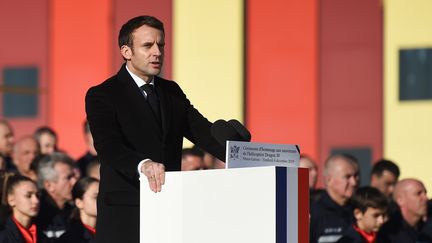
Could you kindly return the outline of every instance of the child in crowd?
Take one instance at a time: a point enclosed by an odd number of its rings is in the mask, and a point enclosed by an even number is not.
[[[358,189],[351,199],[351,203],[356,223],[346,230],[342,237],[336,242],[341,243],[376,243],[376,234],[380,228],[385,223],[387,216],[386,212],[388,204],[387,198],[377,189],[370,187],[363,187]]]
[[[96,203],[98,192],[99,184],[99,180],[89,177],[84,177],[79,180],[74,186],[72,190],[72,195],[74,202],[76,206],[75,210],[72,214],[72,220],[70,226],[67,230],[66,233],[61,236],[56,243],[90,243],[95,242],[95,232],[97,211],[96,207]]]
[[[34,222],[34,218],[38,215],[39,209],[38,189],[34,181],[27,177],[20,175],[13,175],[8,178],[6,188],[6,193],[7,203],[11,209],[11,214],[7,219],[4,228],[0,233],[0,243],[46,243],[48,241],[44,234],[39,230]]]

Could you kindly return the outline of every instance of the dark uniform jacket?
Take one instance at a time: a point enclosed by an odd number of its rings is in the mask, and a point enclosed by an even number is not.
[[[324,192],[318,201],[311,205],[310,232],[310,243],[325,242],[336,242],[340,238],[341,238],[344,232],[348,227],[352,225],[353,221],[352,209],[349,205],[345,206],[341,206],[331,199],[328,193]]]
[[[40,205],[40,209],[36,221],[41,231],[43,231],[48,238],[52,238],[54,239],[59,237],[65,232],[70,220],[70,215],[72,211],[73,206],[67,202],[63,209],[58,208],[56,204],[52,198],[48,194],[45,190],[41,190]]]
[[[86,96],[86,112],[94,142],[101,163],[100,174],[100,182],[97,207],[98,215],[96,230],[96,239],[98,243],[116,243],[120,242],[137,243],[139,239],[139,175],[136,167],[141,161],[147,158],[164,164],[166,171],[177,171],[181,169],[181,151],[184,137],[224,161],[225,150],[211,135],[210,128],[212,124],[195,109],[177,84],[159,77],[154,77],[154,88],[160,102],[160,120],[156,117],[142,92],[123,65],[118,73],[101,84],[89,89]]]
[[[9,217],[11,213],[10,211],[11,211],[8,205],[0,205],[0,230],[4,229],[6,222]]]
[[[25,243],[24,237],[22,235],[17,226],[13,221],[11,217],[10,216],[7,220],[3,230],[1,231],[0,232],[0,243]],[[45,236],[39,228],[38,226],[37,229],[37,243],[48,243],[50,242]]]
[[[396,212],[395,214],[391,216],[390,220],[383,225],[378,234],[378,241],[376,242],[383,243],[432,243],[432,234],[430,224],[430,222],[426,223],[420,222],[419,223],[416,228],[409,225],[403,218],[400,212]]]
[[[78,220],[73,220],[70,224],[68,229],[67,230],[55,243],[93,243],[95,242],[95,238],[93,234]]]

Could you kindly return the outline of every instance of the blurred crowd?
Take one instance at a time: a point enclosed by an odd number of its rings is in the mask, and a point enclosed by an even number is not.
[[[0,214],[0,243],[21,242],[25,243],[64,242],[94,242],[97,211],[96,206],[99,184],[99,169],[100,165],[94,146],[88,123],[84,121],[83,132],[87,147],[87,151],[83,151],[83,155],[75,160],[65,152],[58,148],[56,132],[49,127],[40,127],[32,134],[16,139],[11,125],[3,119],[0,123],[0,193],[1,197]]]
[[[80,158],[74,159],[58,147],[58,138],[56,132],[51,128],[46,126],[38,128],[34,133],[17,139],[14,135],[13,127],[6,120],[0,120],[0,193],[1,197],[0,214],[0,243],[21,242],[25,243],[64,242],[84,243],[95,242],[97,207],[97,195],[98,197],[100,163],[94,145],[88,122],[83,123],[83,133],[87,149]],[[188,170],[226,168],[224,162],[197,148],[183,149],[183,157],[182,170]]]
[[[359,163],[354,156],[347,154],[335,154],[328,157],[324,163],[323,170],[320,175],[316,162],[307,155],[301,155],[299,165],[309,169],[310,207],[310,243],[329,243],[333,242],[356,243],[409,243],[432,242],[432,201],[428,201],[426,189],[422,182],[415,178],[407,178],[399,181],[400,171],[398,165],[393,161],[382,159],[374,163],[371,171],[360,171]],[[182,164],[182,170],[192,170],[207,169],[209,164],[212,168],[224,168],[224,164],[194,146],[193,148],[183,149]],[[368,186],[360,187],[360,173],[370,173],[370,181]],[[324,188],[317,188],[318,176],[321,175],[324,181]]]
[[[83,125],[83,133],[88,148],[80,158],[74,159],[58,147],[56,131],[48,127],[40,127],[32,134],[16,139],[10,124],[3,120],[0,124],[0,242],[39,242],[94,242],[97,211],[96,207],[99,183],[99,162],[93,144],[93,139],[86,121]],[[317,165],[313,159],[305,155],[300,156],[300,167],[309,168],[310,208],[310,243],[339,242],[398,242],[402,243],[417,242],[432,242],[432,212],[429,208],[432,203],[428,200],[425,187],[421,181],[415,178],[399,180],[400,170],[395,162],[383,159],[375,162],[371,171],[360,171],[360,167],[356,158],[347,154],[335,154],[328,157],[323,166],[323,170],[319,171]],[[196,147],[182,149],[182,171],[225,168],[225,163]],[[369,186],[360,187],[360,173],[370,173]],[[316,188],[319,175],[324,179],[324,188]]]
[[[319,172],[316,164],[309,156],[300,156],[300,167],[309,168],[310,207],[310,243],[325,242],[342,242],[359,243],[386,242],[397,243],[432,242],[432,222],[430,204],[424,184],[416,178],[407,178],[399,180],[400,170],[395,162],[383,159],[375,162],[371,171],[360,171],[360,167],[356,158],[347,154],[335,154],[328,157],[324,163],[322,174],[324,182],[324,188],[316,188]],[[368,186],[359,187],[360,183],[360,173],[370,173],[370,181]]]

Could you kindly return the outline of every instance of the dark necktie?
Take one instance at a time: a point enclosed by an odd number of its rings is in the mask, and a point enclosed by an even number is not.
[[[155,92],[153,85],[149,84],[146,84],[140,87],[146,92],[147,101],[149,104],[154,114],[158,121],[160,121],[160,109],[159,100]]]

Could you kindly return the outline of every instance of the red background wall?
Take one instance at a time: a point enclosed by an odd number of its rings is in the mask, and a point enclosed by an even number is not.
[[[368,147],[372,149],[373,160],[379,159],[382,155],[382,139],[383,127],[382,102],[383,98],[382,91],[382,65],[383,19],[381,1],[375,0],[324,0],[320,2],[319,25],[319,57],[319,97],[320,122],[319,133],[320,161],[324,161],[329,154],[332,148],[340,147]]]
[[[245,120],[253,135],[253,141],[279,143],[295,143],[300,145],[302,152],[310,155],[320,163],[327,157],[331,149],[337,147],[368,147],[372,149],[374,160],[382,156],[382,8],[380,0],[314,0],[294,1],[278,0],[264,1],[245,1]],[[35,65],[39,67],[41,92],[40,114],[36,118],[11,120],[18,136],[31,133],[40,125],[51,125],[59,134],[61,147],[75,157],[81,155],[85,149],[82,133],[82,123],[85,119],[84,106],[84,94],[90,86],[100,83],[118,70],[122,62],[117,44],[118,31],[123,23],[133,16],[147,13],[157,16],[165,23],[166,37],[166,57],[163,76],[171,79],[172,73],[172,15],[172,0],[151,1],[129,0],[122,1],[116,0],[77,1],[47,0],[32,2],[18,0],[12,2],[0,1],[0,26],[11,40],[0,46],[0,66]]]
[[[48,55],[47,51],[49,46],[48,39],[49,28],[48,27],[48,9],[49,4],[48,0],[33,1],[17,0],[15,1],[0,1],[0,24],[2,44],[0,46],[0,71],[2,72],[3,68],[18,67],[28,67],[26,66],[38,67],[39,77],[39,111],[36,117],[27,119],[17,118],[9,120],[13,125],[17,139],[27,134],[31,134],[38,125],[47,124],[49,112],[47,108],[50,88],[48,84]],[[3,95],[0,93],[0,107],[2,107]],[[0,85],[3,85],[3,75],[1,72],[0,79]],[[2,108],[0,108],[0,114],[4,114]]]

